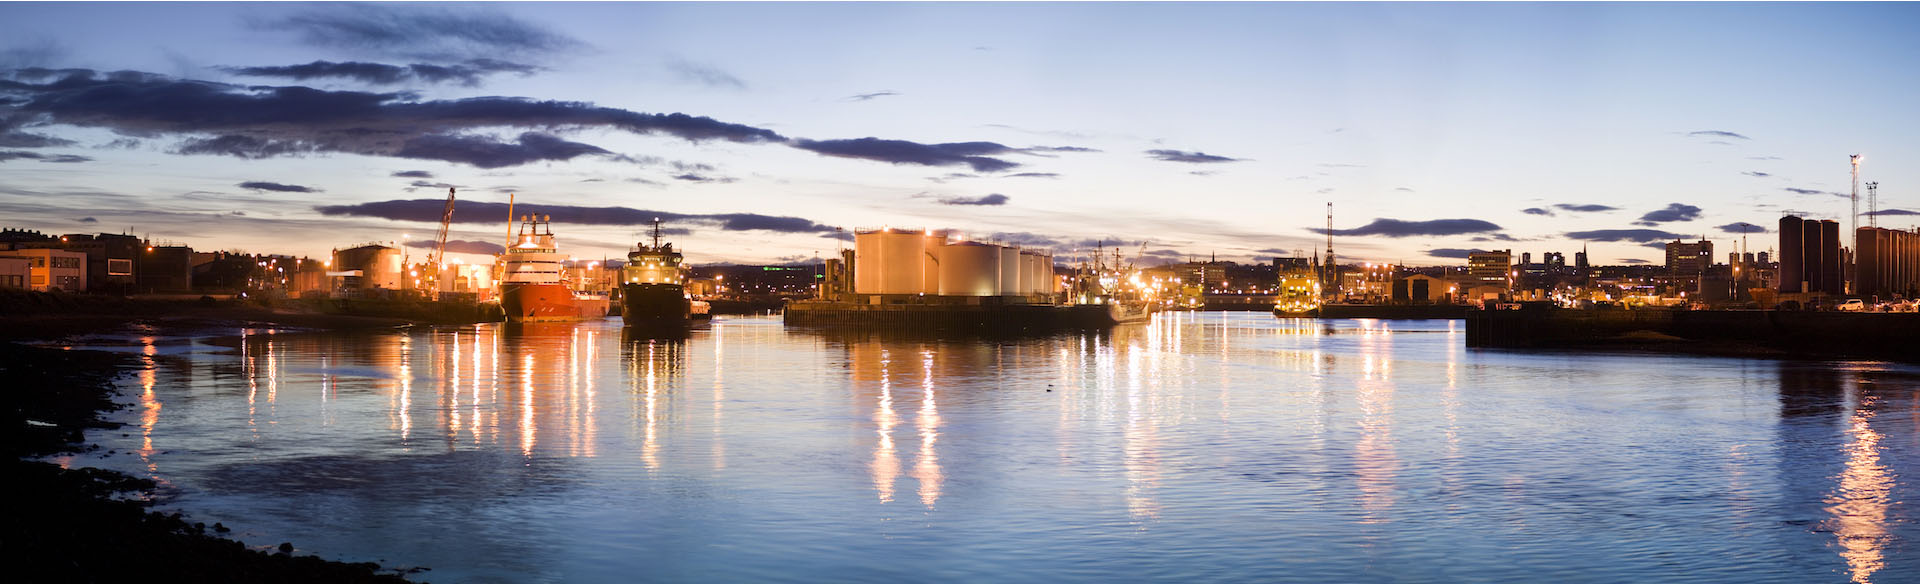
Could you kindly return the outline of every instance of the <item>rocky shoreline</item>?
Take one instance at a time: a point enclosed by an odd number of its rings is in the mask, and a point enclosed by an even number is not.
[[[8,452],[5,475],[17,492],[4,503],[8,520],[0,539],[0,552],[15,580],[33,582],[199,581],[204,582],[410,582],[402,572],[370,563],[331,562],[311,555],[295,555],[291,541],[265,552],[220,535],[230,531],[224,524],[204,525],[182,515],[152,512],[156,485],[149,480],[103,469],[65,467],[45,459],[95,449],[84,442],[86,430],[117,427],[101,415],[121,408],[116,380],[136,369],[129,355],[26,344],[94,334],[237,334],[240,329],[260,327],[323,329],[402,326],[410,323],[403,319],[285,313],[240,306],[183,308],[143,304],[122,306],[123,311],[87,309],[41,314],[0,313],[0,379],[7,380],[0,392],[0,416]]]

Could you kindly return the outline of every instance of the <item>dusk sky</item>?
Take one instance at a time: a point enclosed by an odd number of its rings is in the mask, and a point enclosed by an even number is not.
[[[2,3],[0,19],[0,226],[64,233],[125,232],[209,249],[318,256],[363,242],[432,240],[448,185],[460,187],[455,249],[483,250],[503,242],[509,191],[524,211],[551,214],[564,251],[583,258],[621,257],[659,215],[691,262],[779,263],[833,254],[834,228],[929,227],[1068,253],[1099,240],[1163,260],[1211,256],[1247,262],[1324,246],[1325,203],[1334,202],[1335,249],[1344,260],[1456,265],[1470,249],[1573,253],[1588,244],[1596,264],[1661,262],[1660,242],[1709,237],[1722,261],[1752,223],[1751,251],[1767,251],[1782,213],[1848,221],[1848,154],[1865,154],[1860,180],[1880,182],[1881,227],[1920,224],[1920,5],[1909,3],[1524,4],[1194,3],[180,4]]]

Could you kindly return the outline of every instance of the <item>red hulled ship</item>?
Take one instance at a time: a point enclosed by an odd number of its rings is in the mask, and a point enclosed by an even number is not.
[[[564,279],[563,256],[558,253],[547,217],[523,216],[520,220],[519,233],[513,245],[509,246],[501,256],[504,273],[501,283],[501,304],[507,320],[514,322],[589,320],[603,318],[608,314],[609,300],[606,294],[574,290]]]

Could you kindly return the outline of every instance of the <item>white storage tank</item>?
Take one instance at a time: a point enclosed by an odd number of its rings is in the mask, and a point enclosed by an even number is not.
[[[1036,251],[1024,250],[1019,253],[1020,283],[1019,295],[1031,295],[1039,286],[1035,267],[1038,263],[1038,256]]]
[[[1037,257],[1038,261],[1036,267],[1036,292],[1042,294],[1053,294],[1058,288],[1053,266],[1053,258],[1049,253],[1040,252]]]
[[[944,245],[941,249],[939,265],[939,294],[943,296],[993,296],[999,294],[1001,272],[999,247],[984,243],[963,241]]]
[[[921,286],[924,276],[924,234],[918,231],[886,229],[877,231],[856,234],[855,256],[855,292],[865,294],[916,294],[924,292]]]
[[[855,233],[854,281],[854,293],[877,293],[880,288],[880,232],[860,232]]]
[[[999,257],[1000,274],[999,281],[999,295],[1006,296],[1015,296],[1020,294],[1021,278],[1020,250],[1012,247],[997,246]]]
[[[941,268],[940,255],[947,238],[947,233],[943,231],[936,231],[928,229],[924,234],[922,241],[922,257],[921,261],[922,271],[918,292],[930,295],[940,294]]]

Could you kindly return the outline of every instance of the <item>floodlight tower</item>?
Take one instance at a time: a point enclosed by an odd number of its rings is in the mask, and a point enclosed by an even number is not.
[[[1877,181],[1871,181],[1865,184],[1869,195],[1869,217],[1870,227],[1877,228],[1877,219],[1878,215],[1877,202]]]

